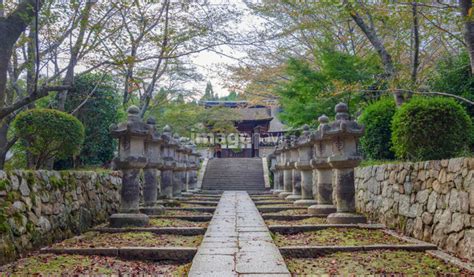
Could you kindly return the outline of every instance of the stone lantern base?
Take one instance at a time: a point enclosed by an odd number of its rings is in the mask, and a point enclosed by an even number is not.
[[[302,196],[301,194],[292,194],[288,196],[284,199],[292,201],[299,200],[303,197]]]
[[[143,214],[150,215],[160,215],[164,213],[165,211],[164,207],[160,205],[156,205],[158,206],[141,207],[140,210]]]
[[[326,204],[317,204],[309,207],[308,208],[308,213],[311,215],[328,215],[336,212],[336,208],[334,205]]]
[[[295,207],[296,206],[307,207],[317,204],[317,201],[313,199],[301,199],[294,202]]]
[[[281,192],[278,196],[280,198],[284,199],[290,195],[292,195],[292,192],[288,192],[284,191],[285,192]]]
[[[110,216],[109,221],[110,227],[114,228],[133,227],[144,227],[148,225],[149,223],[149,218],[147,215],[139,213],[118,213]]]
[[[365,216],[358,214],[354,213],[350,213],[336,212],[336,213],[329,214],[327,218],[327,222],[330,224],[362,224],[367,223],[367,220]]]
[[[284,191],[280,189],[274,189],[276,190],[272,190],[272,194],[277,196]]]

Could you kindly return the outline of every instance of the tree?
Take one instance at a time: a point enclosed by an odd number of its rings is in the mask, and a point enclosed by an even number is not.
[[[201,101],[217,100],[218,98],[216,94],[215,96],[212,85],[210,81],[208,81],[206,85],[205,91],[203,97],[202,95]]]
[[[26,151],[30,153],[33,157],[33,169],[41,169],[46,167],[52,158],[65,158],[69,156],[79,154],[84,138],[84,127],[78,119],[66,113],[55,110],[47,109],[33,109],[20,113],[17,117],[14,122],[15,131]]]
[[[474,73],[474,25],[473,4],[473,0],[459,0],[459,4],[461,16],[464,22],[464,39],[466,44],[470,59],[470,63],[471,73]]]
[[[109,135],[109,126],[118,122],[121,108],[120,101],[120,96],[111,76],[103,74],[84,74],[74,80],[74,89],[68,97],[65,106],[65,110],[69,113],[77,117],[82,123],[85,129],[85,138],[83,147],[74,164],[77,166],[102,165],[110,162],[114,155],[116,148],[115,140]]]

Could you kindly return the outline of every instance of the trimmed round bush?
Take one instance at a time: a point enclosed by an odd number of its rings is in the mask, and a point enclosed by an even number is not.
[[[392,135],[391,128],[391,122],[396,110],[396,106],[393,97],[385,97],[367,106],[359,118],[359,122],[365,126],[365,133],[360,142],[363,153],[367,159],[376,160],[391,160],[395,158],[395,155],[391,148],[392,148],[391,135]]]
[[[31,154],[35,169],[44,168],[48,162],[55,158],[64,158],[78,154],[84,141],[84,127],[78,119],[71,115],[57,110],[47,109],[33,109],[20,113],[17,117],[14,122],[15,131],[26,151]]]
[[[401,159],[420,160],[436,160],[454,157],[461,154],[468,149],[468,147],[472,132],[472,124],[471,120],[462,106],[452,99],[438,97],[430,98],[416,97],[398,109],[395,114],[392,123],[392,139],[393,149],[397,157]]]

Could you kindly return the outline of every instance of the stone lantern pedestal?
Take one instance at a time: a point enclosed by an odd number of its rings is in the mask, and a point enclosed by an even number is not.
[[[138,177],[141,170],[147,165],[148,161],[145,154],[145,141],[149,134],[149,126],[141,121],[139,114],[139,109],[135,105],[128,108],[128,117],[127,122],[122,123],[117,126],[111,126],[110,131],[112,136],[119,139],[119,154],[114,160],[115,167],[122,171],[122,185],[120,193],[120,203],[119,212],[110,216],[109,221],[111,227],[116,228],[120,228],[128,226],[142,227],[148,225],[149,219],[147,215],[140,213],[139,209],[140,193],[140,189]]]
[[[164,213],[164,208],[162,205],[158,205],[157,202],[159,184],[158,175],[159,171],[158,168],[161,168],[162,164],[161,155],[161,146],[162,142],[161,136],[156,130],[155,125],[155,121],[152,117],[147,120],[147,123],[150,127],[151,132],[149,137],[146,142],[146,152],[148,159],[148,163],[144,170],[144,181],[143,191],[144,203],[144,207],[140,208],[140,211],[146,214],[151,215],[156,215]]]
[[[296,168],[296,164],[299,158],[299,155],[298,150],[296,144],[296,138],[292,136],[292,141],[290,149],[290,161],[288,164],[292,171],[292,194],[286,197],[285,199],[287,200],[294,201],[298,200],[302,198],[301,191],[301,175],[300,170]]]
[[[283,192],[281,192],[278,196],[283,199],[287,197],[292,194],[292,168],[289,161],[290,161],[290,153],[288,148],[289,144],[289,142],[288,137],[286,141],[285,141],[283,146],[281,156],[282,154],[281,164],[278,166],[280,167],[282,171],[283,187]]]
[[[173,171],[176,166],[176,163],[174,158],[175,154],[176,143],[173,139],[170,126],[165,126],[163,130],[163,134],[162,136],[163,140],[163,144],[161,148],[162,163],[161,170],[161,193],[164,198],[169,200],[173,198],[173,175],[174,177]]]
[[[310,142],[310,136],[309,127],[306,125],[303,127],[304,131],[298,142],[297,149],[299,155],[299,159],[295,166],[300,172],[301,176],[301,199],[294,202],[295,206],[310,206],[316,204],[316,202],[313,197],[313,193],[312,189],[313,185],[313,170],[310,161],[313,153],[312,149],[312,145]]]

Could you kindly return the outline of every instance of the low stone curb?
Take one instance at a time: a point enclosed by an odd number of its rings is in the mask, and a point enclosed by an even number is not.
[[[165,210],[173,210],[190,211],[207,212],[213,213],[214,212],[216,208],[214,207],[176,207],[178,208],[170,207],[166,207]]]
[[[150,218],[154,218],[173,219],[177,219],[190,221],[199,222],[206,222],[211,220],[212,219],[212,215],[192,216],[174,216],[160,215],[156,215],[154,216],[149,216]]]
[[[196,204],[206,206],[217,206],[218,202],[206,201],[197,201],[183,200],[185,201],[180,201],[181,203],[192,204]]]
[[[283,234],[292,234],[302,232],[314,231],[326,229],[331,228],[348,228],[371,229],[384,229],[386,225],[380,224],[315,224],[311,225],[300,225],[296,226],[288,225],[273,225],[267,226],[271,232],[275,232]]]
[[[137,228],[117,228],[101,227],[99,228],[94,228],[93,231],[104,233],[116,233],[139,232],[148,232],[156,234],[163,234],[182,235],[187,236],[198,235],[202,235],[206,233],[207,228],[201,227],[159,227]]]
[[[474,273],[474,265],[464,262],[458,258],[452,256],[442,251],[438,250],[431,250],[427,251],[427,253],[435,257],[453,265],[460,268],[470,271]]]
[[[254,204],[257,205],[271,205],[288,204],[292,204],[292,202],[286,201],[275,201],[269,202],[255,201],[254,199]]]
[[[409,245],[377,245],[355,246],[294,246],[278,247],[282,255],[291,257],[300,258],[315,258],[319,256],[331,253],[338,252],[353,252],[362,251],[385,250],[398,250],[417,251],[421,251],[434,250],[438,248],[432,244],[411,244]]]
[[[257,205],[257,208],[260,212],[265,213],[277,212],[289,210],[307,210],[307,207],[296,207],[298,206],[292,207],[258,207]]]
[[[328,216],[326,215],[308,215],[310,214],[304,215],[289,215],[269,214],[263,214],[262,216],[264,220],[276,220],[293,221],[306,219],[315,217],[320,218],[325,218]]]
[[[62,255],[63,254],[74,255],[93,256],[91,255],[117,257],[125,259],[144,260],[149,260],[158,261],[162,260],[185,261],[191,261],[197,252],[197,248],[193,247],[124,247],[120,248],[44,248],[39,251],[42,253]]]

